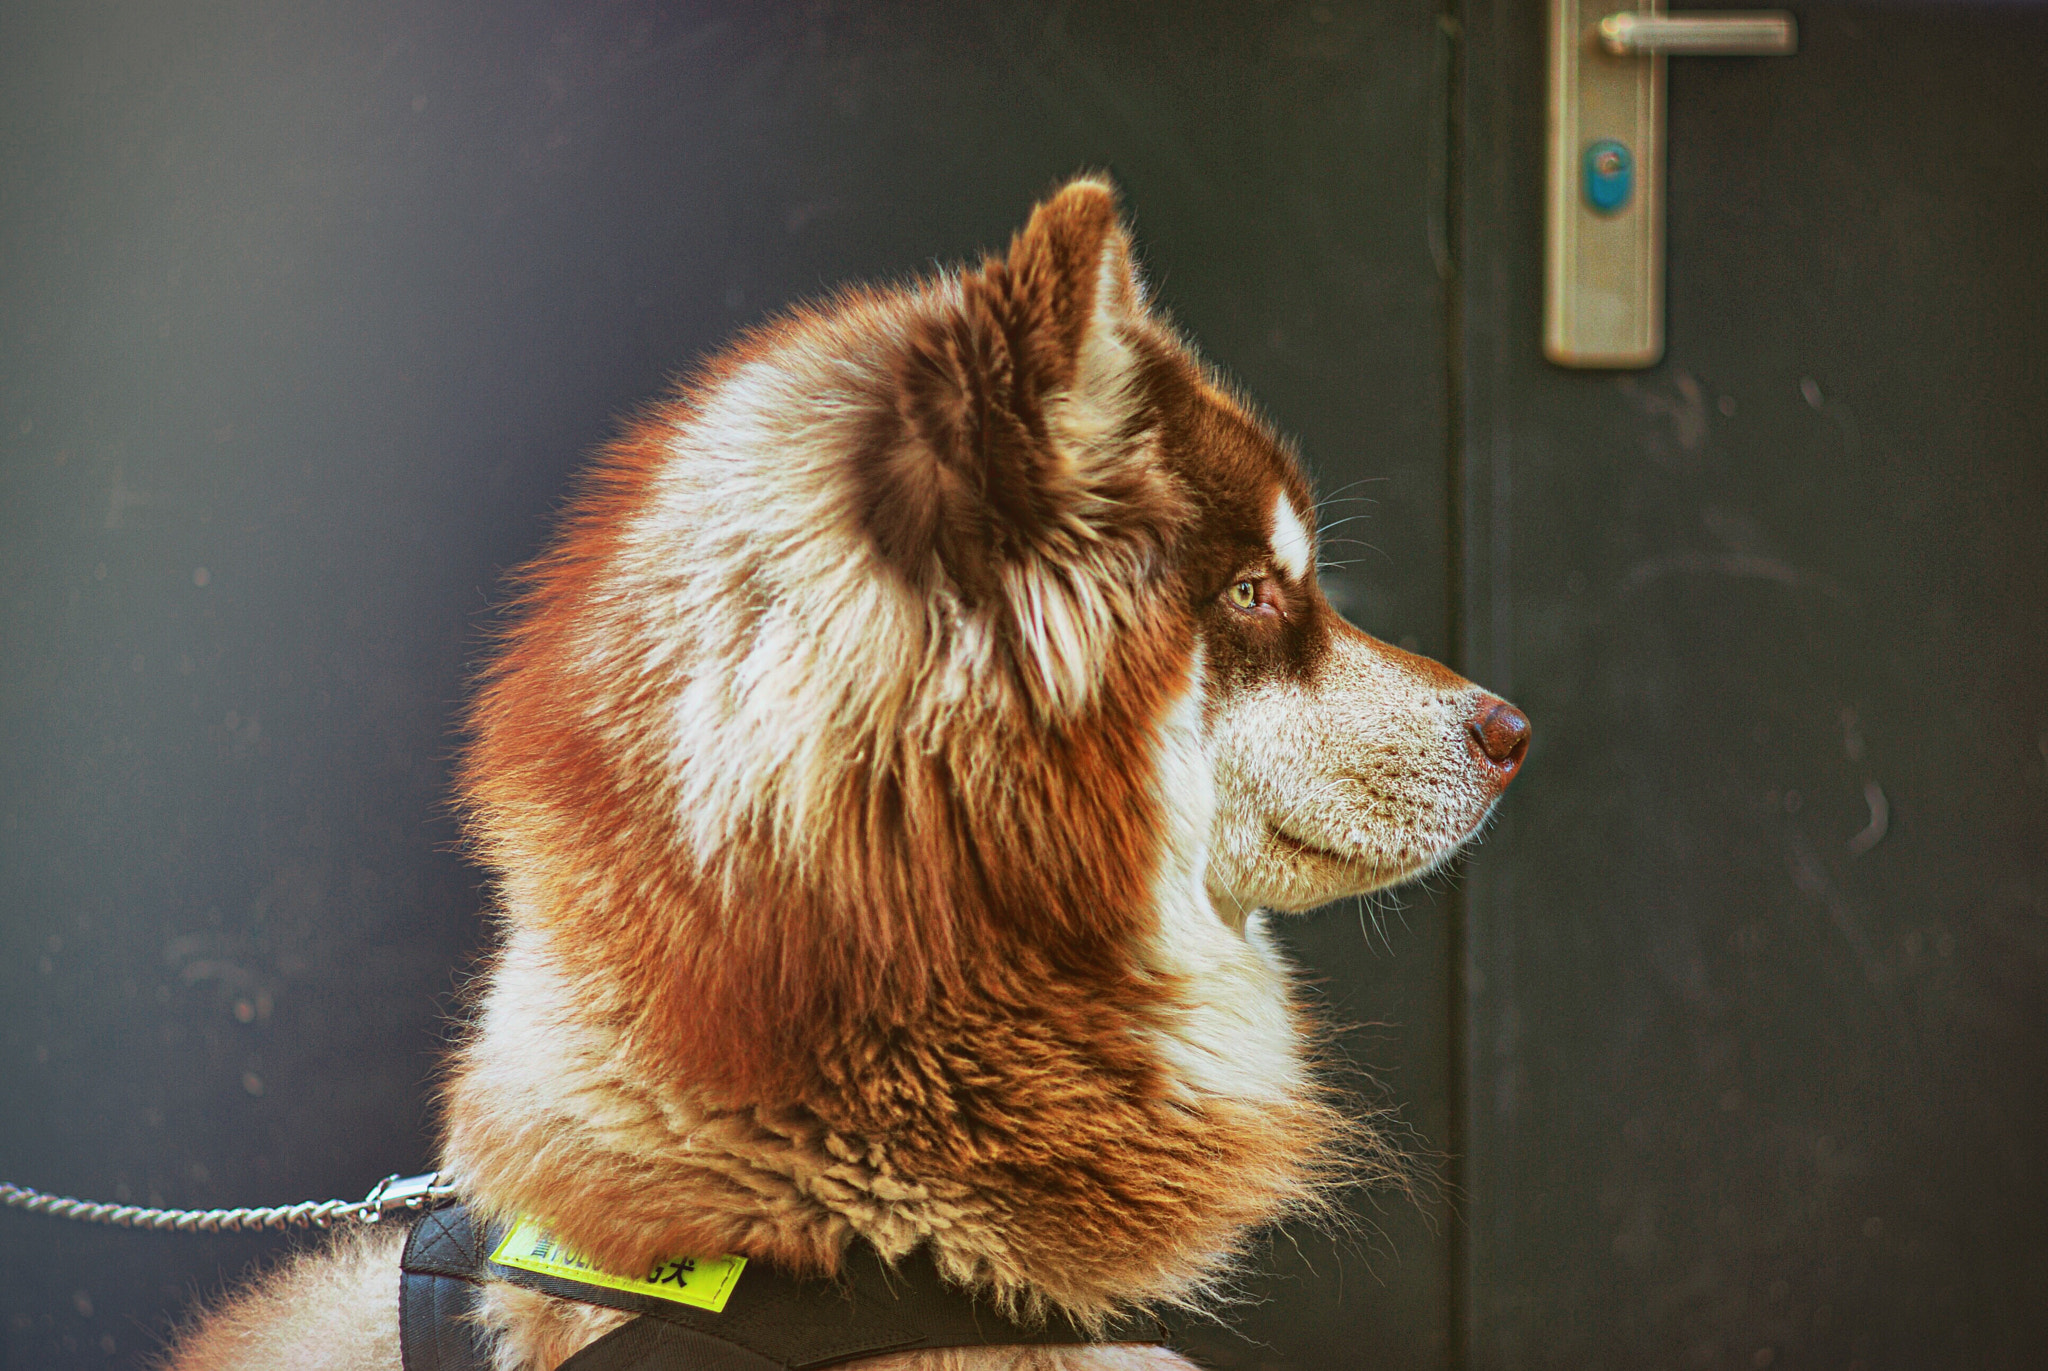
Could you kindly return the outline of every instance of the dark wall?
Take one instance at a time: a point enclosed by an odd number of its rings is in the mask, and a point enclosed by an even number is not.
[[[508,569],[533,552],[579,460],[621,414],[748,321],[846,279],[900,277],[1002,245],[1038,195],[1072,171],[1107,166],[1123,184],[1158,295],[1304,446],[1327,491],[1349,486],[1339,591],[1363,624],[1437,654],[1448,649],[1443,457],[1441,31],[1428,3],[1016,6],[11,4],[0,21],[0,947],[0,1178],[90,1197],[197,1207],[361,1195],[378,1176],[432,1163],[431,1077],[465,978],[487,943],[478,874],[459,857],[446,807],[456,716]],[[11,1365],[135,1365],[194,1290],[213,1290],[278,1241],[125,1233],[0,1213],[0,1310]],[[1246,1316],[1275,1349],[1225,1351],[1240,1363],[1433,1365],[1443,1354],[1448,1273],[1443,1212],[1392,1203],[1360,1242],[1276,1241],[1276,1302]],[[1448,1136],[1444,926],[1426,895],[1376,930],[1352,907],[1299,928],[1301,950],[1343,1020],[1389,1025],[1352,1041],[1436,1146]]]

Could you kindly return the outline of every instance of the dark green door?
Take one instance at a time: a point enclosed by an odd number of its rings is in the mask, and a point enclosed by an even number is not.
[[[1541,6],[1495,3],[1466,11],[1462,493],[1467,667],[1526,706],[1537,726],[1527,779],[1467,886],[1465,1315],[1474,1367],[2026,1367],[2048,1352],[2048,471],[2048,266],[2048,9],[2018,5],[1800,5],[1797,57],[1672,60],[1669,90],[1668,351],[1645,373],[1570,373],[1540,361],[1544,68]]]

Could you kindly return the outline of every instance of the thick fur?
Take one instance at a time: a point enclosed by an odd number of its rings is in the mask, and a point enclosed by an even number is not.
[[[344,1232],[325,1248],[299,1252],[255,1286],[228,1300],[190,1330],[178,1349],[175,1364],[181,1367],[290,1368],[294,1371],[354,1371],[358,1368],[400,1366],[400,1345],[396,1298],[398,1262],[405,1231],[396,1226]]]
[[[670,1253],[730,1251],[801,1272],[830,1273],[856,1238],[893,1257],[928,1246],[946,1275],[1028,1319],[1057,1310],[1086,1322],[1139,1305],[1198,1304],[1213,1295],[1254,1228],[1313,1206],[1346,1171],[1395,1176],[1397,1153],[1370,1125],[1344,1121],[1312,1073],[1307,1023],[1261,911],[1297,909],[1408,878],[1440,862],[1477,827],[1520,761],[1526,721],[1443,668],[1379,644],[1337,618],[1315,587],[1313,507],[1294,457],[1148,307],[1109,185],[1084,178],[1040,206],[1004,256],[905,291],[848,293],[749,335],[611,445],[540,564],[478,700],[461,788],[477,853],[496,872],[504,941],[446,1088],[446,1163],[484,1210],[536,1215],[603,1264],[634,1270]],[[609,1326],[610,1316],[500,1286],[485,1301],[502,1371],[551,1367]],[[1178,1365],[1156,1349],[905,1354],[866,1365],[922,1371]],[[177,1362],[193,1369],[261,1364],[221,1353],[216,1321]],[[367,1341],[357,1365],[390,1365]]]

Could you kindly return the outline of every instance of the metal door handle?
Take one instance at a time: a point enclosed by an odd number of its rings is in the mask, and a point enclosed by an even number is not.
[[[1664,78],[1667,55],[1785,55],[1797,47],[1793,16],[1782,12],[1664,13],[1661,0],[1638,0],[1635,10],[1613,12],[1614,0],[1551,0],[1550,32],[1549,167],[1544,351],[1549,359],[1566,367],[1647,368],[1663,355],[1664,272],[1663,175]]]
[[[1602,47],[1613,56],[1685,55],[1690,56],[1754,56],[1789,55],[1796,51],[1796,22],[1791,14],[1781,11],[1760,12],[1713,12],[1666,14],[1651,12],[1616,12],[1599,20],[1596,29]]]

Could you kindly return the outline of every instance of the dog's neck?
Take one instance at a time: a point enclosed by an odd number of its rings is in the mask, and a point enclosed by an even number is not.
[[[544,931],[515,921],[450,1087],[448,1163],[486,1210],[538,1214],[601,1265],[629,1271],[681,1252],[732,1251],[800,1272],[830,1272],[856,1238],[893,1258],[928,1243],[943,1272],[1027,1316],[1055,1307],[1085,1320],[1142,1302],[1199,1300],[1250,1229],[1312,1199],[1333,1132],[1333,1116],[1314,1099],[1299,1056],[1299,1028],[1283,969],[1256,918],[1243,935],[1224,924],[1190,886],[1143,955],[1152,974],[1179,983],[1171,1013],[1131,1016],[1112,1003],[1092,1007],[1102,1020],[1080,1030],[1028,1005],[956,1005],[863,1043],[821,1043],[811,1098],[736,1103],[713,1100],[653,1044],[633,1040],[625,1007],[568,972]],[[1078,1060],[1073,1041],[1121,1042],[1118,1052]]]
[[[943,1273],[1026,1315],[1054,1307],[1086,1320],[1141,1302],[1199,1300],[1254,1228],[1316,1199],[1341,1130],[1304,1066],[1304,1031],[1282,962],[1258,919],[1221,918],[1204,885],[1214,807],[1213,764],[1202,745],[1201,660],[1185,621],[1155,607],[1107,654],[1089,703],[1047,725],[996,690],[944,692],[926,680],[888,709],[871,704],[870,732],[805,750],[805,734],[716,733],[720,703],[642,686],[638,661],[588,663],[577,646],[585,615],[646,613],[647,595],[595,595],[564,580],[562,614],[537,613],[481,710],[466,786],[481,854],[496,868],[508,935],[478,1020],[448,1086],[446,1161],[484,1209],[540,1217],[601,1266],[634,1271],[668,1255],[734,1252],[799,1272],[830,1272],[856,1238],[892,1257],[928,1243]],[[806,801],[787,825],[711,784],[765,765],[747,747],[779,761],[744,792]],[[619,623],[607,640],[642,642],[652,630]],[[676,718],[692,720],[690,752],[673,741]]]

